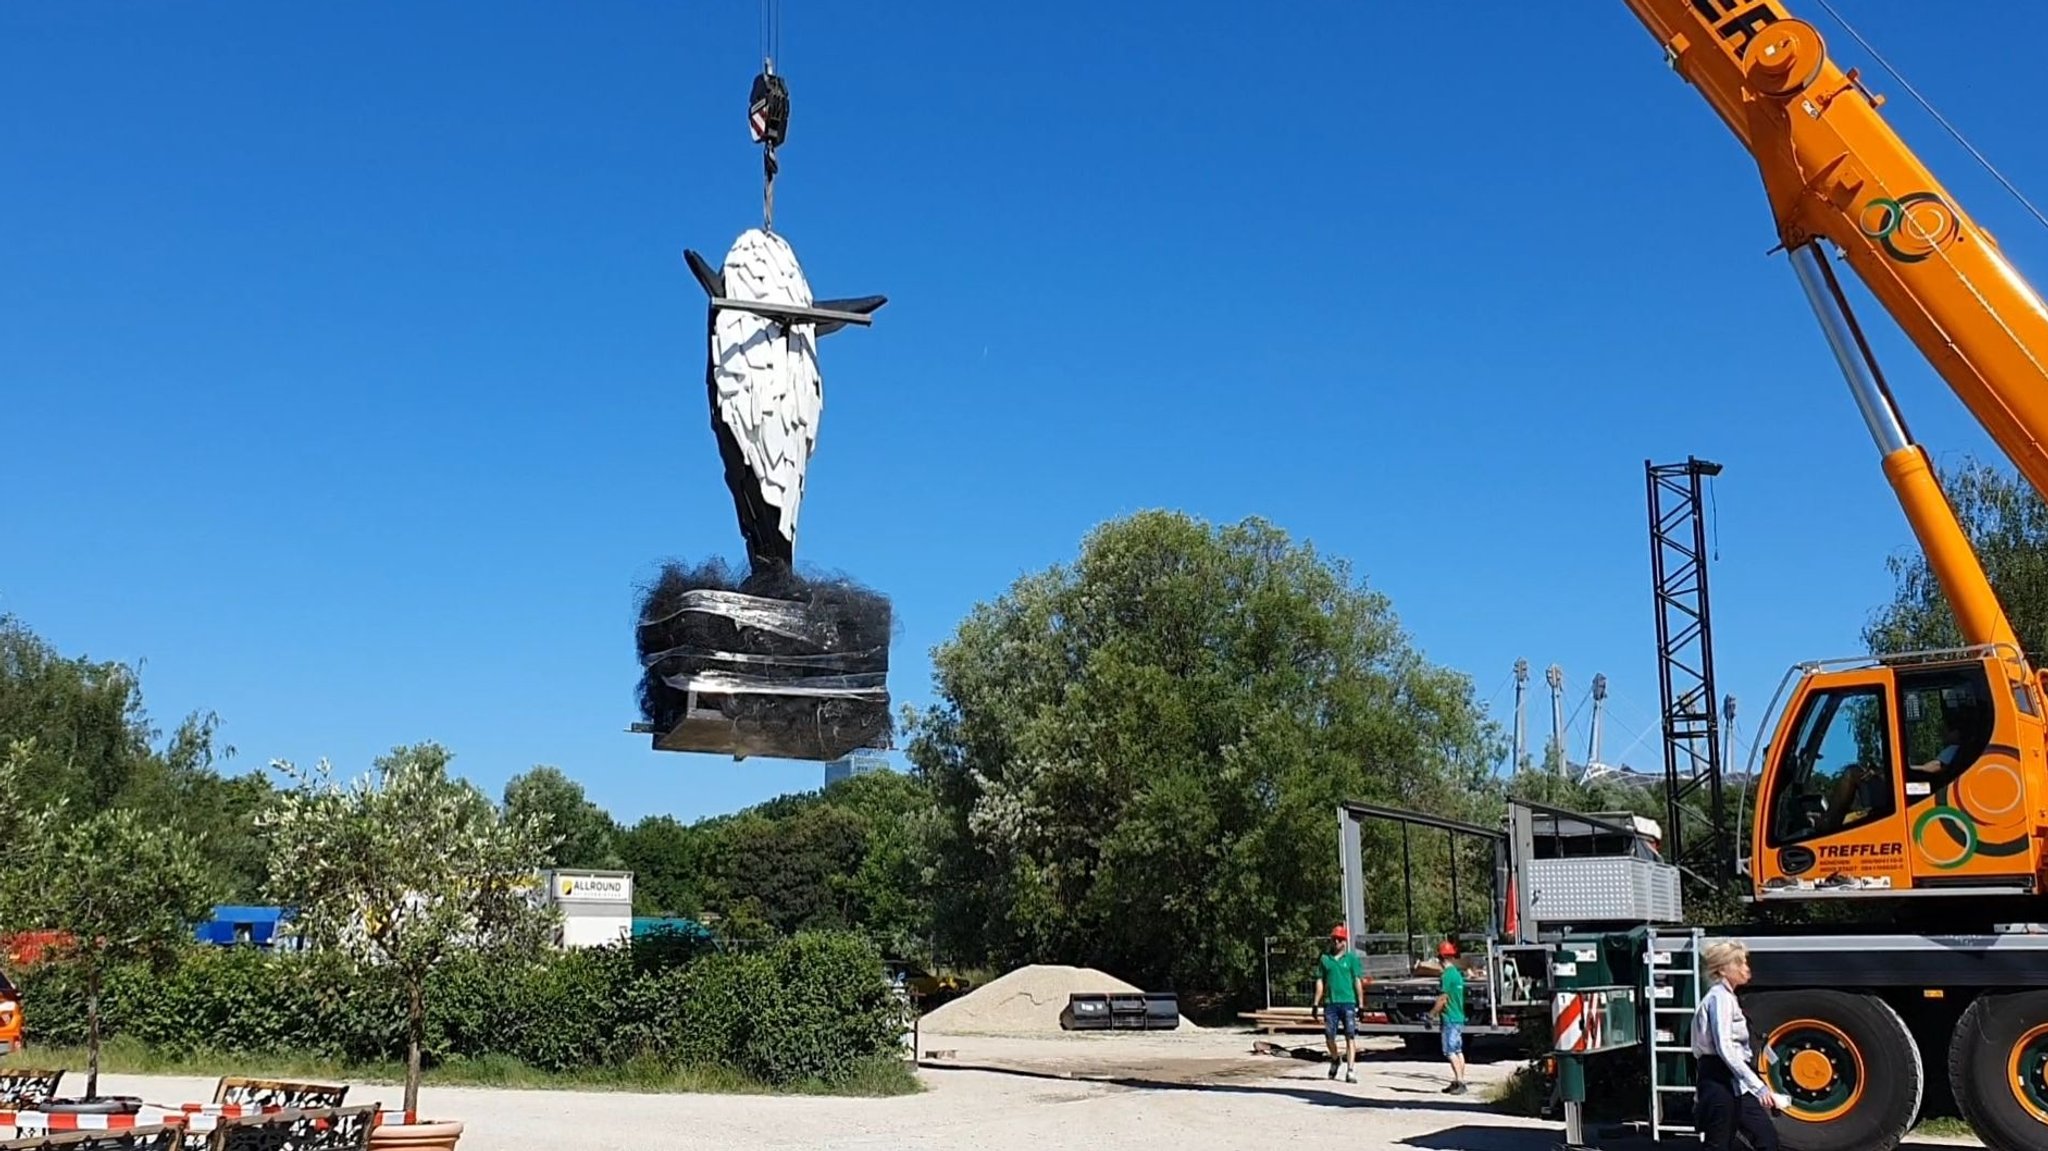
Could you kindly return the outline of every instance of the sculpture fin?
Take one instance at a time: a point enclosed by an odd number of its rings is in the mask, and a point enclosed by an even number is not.
[[[684,254],[686,261],[695,277],[710,297],[716,298],[724,296],[724,281],[722,273],[710,265],[695,251],[686,249]]]
[[[814,306],[821,310],[846,312],[862,315],[871,314],[887,303],[887,297],[882,295],[872,295],[861,297],[818,301]],[[816,331],[817,336],[827,335],[846,326],[844,321],[823,321],[817,324]]]

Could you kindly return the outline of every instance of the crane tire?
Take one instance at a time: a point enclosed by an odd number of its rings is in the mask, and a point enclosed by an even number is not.
[[[1974,1000],[1959,1019],[1949,1046],[1949,1077],[1961,1114],[1990,1151],[2037,1151],[2048,1144],[2048,991],[2037,990],[2010,994],[1982,994]]]
[[[1753,1034],[1759,1073],[1775,1091],[1792,1097],[1792,1106],[1773,1118],[1784,1151],[1893,1151],[1918,1120],[1925,1093],[1925,1073],[1919,1049],[1898,1013],[1875,996],[1817,989],[1744,995],[1742,1002]]]

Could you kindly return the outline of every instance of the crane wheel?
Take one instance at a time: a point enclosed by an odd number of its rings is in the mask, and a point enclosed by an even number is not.
[[[1918,1120],[1926,1086],[1920,1051],[1902,1019],[1888,1004],[1872,996],[1813,989],[1743,996],[1743,1006],[1757,1043],[1758,1072],[1774,1090],[1790,1097],[1793,1104],[1773,1122],[1785,1151],[1892,1151]]]
[[[2048,990],[1999,995],[1985,994],[1974,1000],[1959,1019],[1950,1044],[1948,1071],[1960,1112],[1990,1151],[2037,1151],[2048,1144]]]

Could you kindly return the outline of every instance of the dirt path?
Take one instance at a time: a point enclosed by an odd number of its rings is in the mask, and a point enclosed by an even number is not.
[[[1068,1036],[1025,1040],[924,1034],[923,1050],[952,1052],[919,1071],[927,1090],[901,1099],[864,1099],[431,1088],[423,1092],[423,1111],[465,1121],[461,1151],[644,1151],[648,1148],[828,1148],[840,1151],[1102,1151],[1115,1146],[1165,1146],[1180,1151],[1303,1147],[1339,1139],[1348,1150],[1549,1151],[1559,1132],[1555,1125],[1497,1115],[1486,1109],[1484,1085],[1505,1078],[1509,1064],[1474,1067],[1475,1090],[1465,1097],[1444,1096],[1444,1065],[1377,1051],[1360,1064],[1359,1083],[1331,1082],[1317,1064],[1250,1054],[1253,1036],[1210,1033],[1200,1035]],[[211,1079],[106,1076],[104,1089],[167,1104],[211,1097]],[[399,1102],[397,1087],[374,1085],[351,1089],[350,1102]]]

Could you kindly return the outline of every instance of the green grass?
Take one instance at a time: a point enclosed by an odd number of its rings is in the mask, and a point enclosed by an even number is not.
[[[1975,1133],[1968,1124],[1958,1117],[1938,1116],[1925,1120],[1914,1129],[1913,1135],[1933,1137],[1957,1137],[1968,1138],[1975,1137]]]
[[[723,1067],[672,1068],[650,1060],[564,1072],[543,1071],[506,1057],[452,1060],[426,1068],[422,1081],[427,1085],[543,1090],[605,1090],[664,1093],[896,1096],[923,1090],[906,1060],[885,1056],[861,1064],[844,1080],[828,1083],[817,1080],[774,1086]],[[304,1054],[211,1052],[165,1053],[125,1039],[112,1039],[102,1046],[101,1073],[200,1077],[237,1076],[338,1081],[364,1085],[402,1086],[405,1067],[400,1063],[345,1064]],[[63,1069],[82,1077],[88,1062],[84,1047],[35,1047],[0,1059],[0,1065]]]
[[[1527,1117],[1538,1116],[1545,1100],[1545,1087],[1542,1076],[1533,1064],[1524,1064],[1516,1069],[1508,1078],[1487,1089],[1485,1100],[1487,1104],[1506,1114]]]

